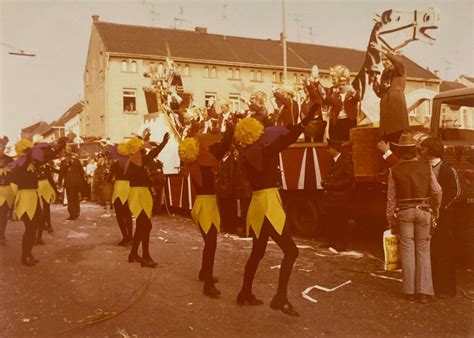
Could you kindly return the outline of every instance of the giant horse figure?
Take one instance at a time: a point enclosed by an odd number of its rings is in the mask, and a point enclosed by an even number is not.
[[[363,116],[358,125],[379,123],[379,99],[376,95],[372,87],[374,81],[379,80],[383,69],[380,52],[370,45],[374,42],[393,52],[399,50],[411,42],[417,40],[432,44],[434,43],[435,39],[426,33],[431,29],[437,29],[439,20],[439,10],[436,8],[430,8],[423,10],[415,10],[412,12],[402,12],[391,10],[386,10],[374,19],[375,23],[371,33],[363,66],[352,82],[352,86],[356,89],[360,91],[362,99],[361,104],[361,109]]]

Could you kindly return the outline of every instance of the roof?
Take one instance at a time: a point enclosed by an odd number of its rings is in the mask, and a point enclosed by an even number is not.
[[[467,80],[473,83],[474,83],[474,77],[470,77],[466,75],[462,75],[459,77],[463,77]]]
[[[442,92],[457,89],[465,88],[466,86],[458,82],[450,81],[442,81],[440,85],[440,92]]]
[[[474,98],[474,88],[470,87],[463,87],[463,88],[442,92],[434,97],[434,99],[440,99],[448,97],[463,96],[468,96],[466,95],[473,96]]]
[[[68,109],[65,113],[61,115],[58,119],[49,124],[47,129],[43,131],[42,135],[45,136],[51,133],[51,131],[55,128],[64,128],[65,123],[67,122],[77,115],[81,113],[83,109],[84,103],[83,101],[79,101]]]
[[[29,133],[33,134],[36,130],[40,128],[45,128],[43,127],[48,126],[48,123],[44,121],[40,121],[36,123],[25,128],[21,129],[21,133]]]
[[[205,32],[137,26],[95,21],[94,24],[104,44],[106,51],[116,53],[167,57],[169,49],[172,58],[180,58],[196,60],[247,64],[267,66],[282,67],[282,48],[279,40],[249,38],[211,34]],[[320,69],[327,70],[337,64],[344,64],[355,73],[360,69],[364,61],[366,52],[352,49],[319,45],[291,42],[287,42],[288,52],[288,67],[309,69],[316,63]],[[403,56],[405,63],[408,77],[431,79],[439,79],[436,75],[407,58]]]

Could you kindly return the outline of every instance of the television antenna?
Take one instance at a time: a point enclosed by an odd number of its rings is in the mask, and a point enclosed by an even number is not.
[[[11,55],[20,56],[34,57],[36,56],[35,54],[26,52],[25,50],[19,49],[11,45],[1,42],[0,43],[0,44],[11,49],[16,50],[14,51],[9,51],[10,56]]]

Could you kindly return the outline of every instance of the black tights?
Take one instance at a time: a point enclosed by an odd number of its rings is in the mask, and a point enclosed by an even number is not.
[[[131,251],[129,255],[138,255],[138,248],[141,242],[142,244],[142,252],[143,250],[142,259],[151,259],[149,251],[149,247],[150,233],[152,228],[152,224],[146,213],[143,210],[139,215],[136,221],[136,228]]]
[[[42,240],[42,236],[43,232],[46,227],[46,225],[51,225],[50,216],[50,204],[42,197],[41,196],[43,205],[42,216],[42,222],[38,225],[36,237],[38,240]]]
[[[128,206],[128,202],[122,203],[118,197],[114,202],[114,207],[117,221],[124,240],[128,240],[133,238],[133,225],[132,216]]]
[[[253,244],[251,254],[245,267],[243,284],[241,292],[248,295],[252,294],[252,285],[259,263],[264,256],[269,237],[271,237],[283,251],[284,255],[281,265],[277,293],[277,295],[286,299],[289,279],[291,274],[294,263],[299,253],[297,248],[289,232],[288,227],[284,228],[282,235],[279,235],[267,218],[265,218],[259,238],[256,237],[252,230]]]
[[[200,226],[199,228],[205,243],[202,254],[202,264],[201,269],[199,275],[203,278],[206,285],[213,283],[213,270],[216,250],[217,242],[217,229],[213,224],[206,235]]]
[[[8,220],[9,209],[10,209],[7,202],[5,201],[3,205],[0,206],[0,239],[5,239],[5,233],[6,227]]]
[[[43,222],[42,215],[42,211],[38,201],[37,209],[31,221],[28,216],[25,212],[21,218],[24,223],[25,227],[25,231],[22,238],[22,257],[27,257],[32,256],[32,249],[35,242],[35,237],[38,229]]]

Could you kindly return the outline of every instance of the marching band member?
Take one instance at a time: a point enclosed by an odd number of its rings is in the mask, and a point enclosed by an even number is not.
[[[132,214],[136,220],[136,229],[131,250],[128,259],[130,263],[135,262],[141,263],[141,267],[155,268],[157,264],[151,257],[149,250],[149,242],[152,225],[151,220],[153,205],[152,196],[150,190],[151,182],[144,167],[149,162],[153,160],[161,151],[167,143],[170,137],[167,132],[163,137],[162,141],[159,145],[149,142],[146,144],[142,139],[135,137],[127,142],[128,153],[130,157],[125,173],[130,183],[130,190],[128,198],[128,205]],[[138,256],[138,249],[141,242],[142,246],[142,256]],[[151,150],[145,154],[145,146],[151,145]]]
[[[215,176],[219,161],[228,150],[232,141],[233,131],[233,127],[228,127],[226,132],[222,140],[219,134],[199,134],[194,137],[183,140],[180,145],[179,150],[179,156],[189,172],[194,186],[196,188],[197,194],[191,213],[194,222],[198,226],[204,241],[204,246],[202,256],[202,263],[198,279],[204,282],[203,291],[204,295],[212,298],[216,298],[220,295],[220,291],[215,287],[216,280],[213,275],[213,271],[217,240],[217,234],[220,230],[220,216],[217,204],[215,182]]]
[[[247,216],[247,232],[251,232],[253,239],[252,251],[245,267],[243,285],[237,297],[237,304],[260,305],[264,303],[252,294],[252,285],[259,262],[263,258],[269,237],[273,239],[285,253],[281,266],[277,293],[272,300],[270,305],[271,309],[280,310],[290,316],[299,316],[288,301],[287,294],[288,283],[294,263],[298,255],[298,250],[285,223],[286,216],[283,209],[278,187],[280,175],[278,168],[280,152],[296,141],[306,125],[314,116],[320,105],[314,104],[303,121],[289,130],[284,127],[276,126],[264,129],[263,125],[254,119],[250,118],[244,119],[237,124],[235,132],[235,137],[238,142],[248,145],[244,153],[245,161],[245,166],[253,192]]]

